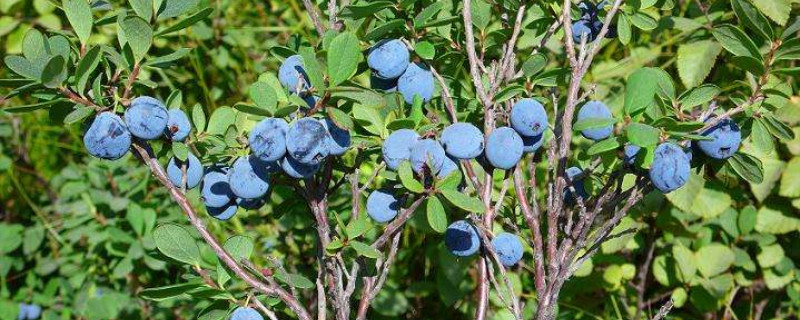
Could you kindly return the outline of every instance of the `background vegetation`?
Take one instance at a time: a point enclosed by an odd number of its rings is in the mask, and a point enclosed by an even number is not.
[[[731,6],[742,1],[761,13],[778,39],[783,31],[786,49],[778,55],[779,72],[764,85],[766,113],[748,112],[742,126],[749,135],[742,150],[760,160],[763,170],[760,184],[741,179],[730,165],[707,165],[694,172],[688,186],[666,196],[652,192],[618,228],[637,231],[611,241],[567,283],[559,305],[559,319],[630,319],[653,314],[669,297],[676,303],[670,319],[796,319],[800,308],[800,99],[796,77],[800,48],[797,0],[634,1],[627,2],[617,23],[618,38],[607,42],[589,71],[585,82],[595,87],[592,96],[619,111],[624,107],[626,78],[642,67],[662,67],[674,80],[673,94],[695,88],[708,89],[719,104],[736,105],[748,96],[741,92],[759,80],[746,59],[737,59],[710,34],[711,27],[729,23],[745,29],[760,49],[770,42],[739,18]],[[157,225],[186,224],[185,217],[132,154],[117,162],[91,159],[82,147],[82,118],[75,118],[72,102],[59,102],[43,108],[35,104],[46,96],[16,95],[12,72],[5,65],[0,70],[0,106],[0,289],[0,319],[14,319],[20,302],[42,305],[45,319],[223,319],[227,310],[245,296],[240,283],[232,283],[229,293],[204,289],[191,267],[157,251],[152,233]],[[254,123],[246,109],[257,105],[256,83],[269,83],[284,56],[306,43],[320,41],[301,1],[198,0],[165,0],[175,12],[157,20],[161,29],[198,14],[201,19],[188,28],[155,37],[149,55],[155,62],[142,69],[135,89],[191,111],[198,132],[228,140],[228,125],[246,128]],[[471,319],[475,278],[470,259],[459,260],[445,252],[441,235],[429,227],[424,214],[417,214],[403,232],[401,249],[384,290],[372,304],[371,319]],[[221,240],[237,235],[253,238],[252,260],[286,276],[298,291],[313,291],[315,243],[314,222],[306,205],[287,187],[278,187],[268,205],[257,211],[242,211],[231,221],[221,222],[204,217],[209,229]],[[477,108],[465,68],[465,56],[457,49],[464,36],[450,30],[460,16],[458,3],[448,0],[405,0],[396,13],[375,14],[379,23],[400,19],[409,23],[397,25],[432,45],[430,58],[450,85],[459,111],[468,116]],[[554,1],[530,2],[517,52],[524,76],[518,93],[543,94],[554,88],[564,88],[565,62],[561,30],[535,55],[531,55],[558,14]],[[21,55],[25,34],[32,28],[53,34],[74,35],[60,3],[46,0],[0,0],[0,56]],[[515,1],[474,2],[479,38],[490,56],[508,36],[503,23]],[[90,43],[116,45],[115,15],[138,1],[92,1],[95,24]],[[508,275],[525,306],[525,318],[531,318],[536,304],[529,252],[522,265]],[[374,145],[376,135],[385,137],[387,112],[377,109],[373,114],[359,115],[358,141]],[[195,265],[211,269],[219,267],[213,252],[193,233],[201,256]],[[511,319],[493,291],[491,319]],[[442,102],[437,99],[425,111],[428,118],[446,118]],[[226,155],[209,140],[207,150],[211,157]],[[349,207],[347,198],[330,204],[338,212]],[[352,81],[368,86],[369,78],[365,72]],[[695,112],[706,110],[711,98],[696,104]],[[227,283],[224,271],[217,273],[220,283]],[[576,147],[589,146],[587,140],[577,140]],[[22,114],[13,107],[38,110]],[[189,199],[197,200],[197,190],[189,192]],[[776,118],[789,127],[770,123]],[[366,173],[374,163],[362,165]]]

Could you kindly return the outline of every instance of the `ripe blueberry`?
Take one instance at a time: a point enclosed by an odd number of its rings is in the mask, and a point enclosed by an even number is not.
[[[589,101],[581,107],[578,113],[577,118],[578,121],[597,118],[600,119],[609,119],[613,116],[608,108],[604,103],[597,101]],[[613,125],[609,125],[601,128],[586,129],[580,132],[585,138],[597,141],[602,140],[610,136],[613,130]]]
[[[681,147],[671,143],[663,143],[656,148],[650,170],[649,175],[655,187],[665,194],[681,187],[688,182],[690,173],[690,161]]]
[[[492,241],[492,246],[502,264],[506,267],[511,267],[521,260],[523,253],[523,248],[518,236],[506,232],[502,232],[495,237]]]
[[[436,174],[442,169],[446,155],[443,147],[437,141],[430,139],[423,139],[416,143],[411,149],[410,158],[412,169],[418,174],[422,174],[425,167],[429,168],[431,173]]]
[[[715,159],[726,159],[732,156],[738,151],[742,138],[739,126],[732,119],[724,119],[714,126],[703,132],[702,135],[708,137],[713,138],[713,140],[701,140],[697,142],[700,149],[708,156]]]
[[[520,136],[527,137],[531,137],[540,136],[548,126],[548,116],[542,104],[536,100],[528,98],[522,99],[515,103],[510,114],[510,125]]]
[[[109,160],[115,160],[120,158],[126,154],[131,145],[131,135],[122,119],[112,112],[103,112],[95,118],[83,138],[84,144],[89,154],[96,157]]]
[[[395,79],[401,76],[406,69],[409,63],[410,54],[404,43],[398,39],[392,40],[384,40],[377,43],[371,48],[367,58],[368,65],[372,70],[374,75],[383,79]]]
[[[260,161],[258,158],[251,156],[245,156],[237,158],[232,167],[228,172],[228,180],[231,190],[236,196],[247,199],[261,198],[268,190],[270,185],[269,180],[268,163]]]
[[[406,103],[413,104],[414,96],[417,95],[425,102],[429,101],[433,97],[434,91],[434,79],[432,74],[428,67],[418,63],[410,63],[403,74],[398,80],[397,89],[403,96]]]
[[[410,159],[411,149],[419,140],[420,136],[412,130],[407,129],[401,129],[390,134],[383,144],[382,149],[382,155],[388,169],[395,171],[402,161]]]
[[[461,257],[465,257],[473,255],[478,252],[480,245],[480,238],[477,229],[472,224],[465,220],[460,220],[451,224],[447,229],[445,233],[445,245],[450,252],[455,255]]]
[[[296,160],[301,163],[309,165],[318,165],[329,153],[327,138],[328,132],[320,122],[313,118],[308,117],[300,119],[289,128],[286,137],[286,146],[289,155]]]
[[[177,187],[183,186],[183,172],[182,168],[186,163],[186,188],[191,189],[197,186],[200,182],[203,176],[204,169],[199,159],[191,153],[188,153],[187,161],[185,162],[173,157],[169,160],[166,171],[169,178],[173,185]]]
[[[328,133],[326,139],[329,152],[330,155],[339,156],[347,152],[351,144],[351,139],[350,132],[340,127],[327,117],[323,120],[319,121],[325,128]]]
[[[312,164],[314,165],[304,164],[299,162],[290,156],[286,155],[281,162],[281,168],[283,169],[284,173],[291,177],[298,179],[303,179],[308,178],[312,176],[317,172],[319,168],[319,164]]]
[[[399,199],[391,189],[385,188],[383,189],[374,190],[368,197],[366,207],[367,214],[374,220],[379,223],[387,223],[396,217],[402,207]]]
[[[165,131],[165,135],[173,141],[181,141],[185,140],[188,136],[191,129],[191,125],[187,116],[182,110],[178,109],[172,109],[168,111],[168,117],[167,126]]]
[[[231,202],[235,196],[234,195],[230,188],[227,175],[227,169],[223,169],[223,171],[210,171],[206,173],[202,180],[201,195],[204,203],[207,207],[220,208],[225,206]]]
[[[286,153],[286,135],[289,128],[288,124],[283,119],[277,118],[267,118],[260,121],[249,134],[249,143],[252,153],[262,161],[276,161],[282,158]]]
[[[473,159],[482,153],[484,149],[484,137],[482,132],[472,124],[462,122],[450,125],[443,130],[440,140],[447,154],[458,159]]]
[[[125,111],[124,118],[132,135],[142,139],[151,140],[159,137],[166,131],[169,116],[166,108],[162,102],[154,98],[147,96],[143,96],[134,99]]]
[[[519,162],[523,154],[524,144],[522,139],[516,131],[509,127],[500,127],[491,132],[487,139],[485,151],[486,158],[493,167],[505,170],[509,170]]]
[[[310,87],[310,82],[307,74],[304,69],[302,57],[299,55],[293,55],[284,60],[279,69],[279,80],[283,86],[287,88],[290,92],[295,93],[306,90]]]
[[[636,157],[639,152],[642,148],[638,146],[630,143],[625,145],[624,150],[625,157],[624,158],[624,162],[629,165],[633,165],[635,163]]]

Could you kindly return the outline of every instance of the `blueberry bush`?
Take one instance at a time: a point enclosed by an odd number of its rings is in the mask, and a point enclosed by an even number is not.
[[[800,218],[800,99],[796,82],[800,52],[800,4],[795,0],[567,0],[563,1],[475,0],[302,0],[253,2],[241,0],[0,0],[0,39],[3,61],[0,88],[0,319],[431,319],[795,319],[800,309]]]

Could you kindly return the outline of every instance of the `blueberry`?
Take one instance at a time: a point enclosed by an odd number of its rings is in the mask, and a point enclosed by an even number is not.
[[[410,159],[411,149],[419,140],[420,136],[412,130],[408,129],[401,129],[390,134],[383,144],[382,149],[382,155],[388,169],[392,170],[396,170],[399,165],[404,161]]]
[[[579,176],[584,172],[581,168],[577,167],[571,167],[566,170],[567,176],[572,183],[573,188],[577,191],[579,198],[584,199],[588,198],[588,194],[585,190],[583,179],[584,177]],[[565,202],[568,204],[572,204],[574,199],[569,188],[570,187],[566,187],[564,192],[565,196]]]
[[[523,146],[523,151],[526,153],[533,153],[537,151],[543,144],[544,140],[544,134],[536,136],[528,137],[522,136]]]
[[[400,200],[391,189],[386,188],[375,190],[369,194],[367,201],[366,206],[367,214],[374,220],[379,223],[387,223],[396,217],[401,208]]]
[[[382,90],[388,92],[393,92],[397,91],[397,79],[382,79],[374,75],[370,75],[370,88],[375,89]]]
[[[423,139],[416,143],[411,149],[410,160],[412,168],[416,173],[421,174],[423,173],[425,167],[429,168],[431,173],[436,174],[442,169],[446,155],[443,147],[437,141],[430,139]]]
[[[298,179],[303,179],[308,178],[314,175],[319,169],[319,164],[310,165],[301,163],[291,157],[287,155],[281,162],[281,167],[286,174],[291,177]]]
[[[583,105],[579,111],[577,117],[578,121],[597,118],[602,119],[609,119],[613,116],[608,108],[604,103],[597,101],[590,101]],[[586,129],[581,132],[585,138],[597,141],[605,139],[610,136],[613,130],[613,125],[609,125],[601,128]]]
[[[299,55],[292,55],[283,62],[279,69],[279,80],[283,86],[287,88],[290,92],[295,93],[306,90],[310,87],[310,82],[307,74],[304,69],[302,57]]]
[[[444,160],[441,169],[437,174],[437,178],[442,179],[448,176],[455,171],[459,170],[459,160],[448,156],[444,158]]]
[[[713,140],[700,140],[697,143],[701,151],[708,156],[715,159],[727,159],[734,155],[738,150],[740,146],[742,138],[739,126],[732,119],[724,119],[714,126],[706,130],[702,134],[703,136],[713,138]]]
[[[235,200],[236,205],[246,210],[257,210],[263,206],[266,202],[266,199],[262,198],[247,199],[243,198],[238,198],[238,196]]]
[[[265,118],[258,123],[249,134],[249,144],[253,154],[263,161],[276,161],[282,158],[286,153],[286,135],[289,128],[288,124],[283,119],[277,118]]]
[[[572,29],[573,41],[577,44],[582,43],[584,36],[586,39],[586,43],[590,42],[594,40],[594,34],[591,23],[589,21],[581,19],[572,23]]]
[[[172,109],[168,111],[168,117],[167,126],[165,131],[165,135],[173,141],[181,141],[185,140],[188,136],[191,129],[191,125],[187,116],[182,110],[178,109]]]
[[[527,98],[521,100],[514,104],[510,116],[510,125],[520,136],[527,137],[533,137],[542,135],[548,125],[548,116],[542,104],[536,100]]]
[[[28,319],[29,309],[29,305],[23,303],[19,303],[18,307],[19,311],[17,319],[20,320],[26,320]]]
[[[309,165],[318,165],[329,153],[327,138],[328,132],[320,122],[313,118],[301,118],[289,128],[286,137],[286,146],[289,155],[296,160],[301,163]]]
[[[681,147],[675,144],[666,142],[660,145],[656,148],[650,170],[649,175],[655,187],[665,194],[681,187],[688,182],[690,173],[690,161]]]
[[[496,129],[488,136],[485,151],[486,158],[493,167],[505,170],[511,169],[519,162],[523,154],[524,144],[521,138],[514,129],[507,127],[501,127]]]
[[[204,169],[199,159],[191,153],[188,153],[186,169],[186,188],[191,189],[197,186],[200,182],[203,176]],[[183,172],[182,168],[185,162],[180,160],[173,156],[168,163],[166,171],[169,178],[173,185],[179,187],[183,186]]]
[[[638,146],[630,143],[625,145],[624,150],[625,157],[624,158],[624,162],[629,165],[634,165],[636,158],[637,155],[641,149],[642,148]]]
[[[484,137],[482,132],[472,124],[462,122],[450,125],[443,130],[440,140],[447,154],[458,159],[473,159],[482,153],[484,149]]]
[[[518,236],[506,232],[502,232],[495,237],[492,241],[492,246],[502,264],[507,267],[511,267],[521,260],[523,253],[523,248]]]
[[[207,207],[220,208],[229,204],[235,197],[229,185],[227,174],[227,169],[225,172],[215,171],[210,171],[206,173],[202,180],[201,193],[204,203]]]
[[[451,224],[447,229],[445,233],[445,245],[450,252],[455,255],[461,257],[465,257],[473,255],[478,252],[480,245],[480,238],[477,229],[472,224],[465,220],[460,220]]]
[[[154,98],[146,96],[142,96],[134,99],[126,110],[124,116],[125,121],[131,134],[136,137],[143,139],[150,140],[160,137],[165,131],[167,127],[169,117],[167,109],[162,102]]]
[[[230,320],[263,320],[263,318],[255,309],[247,307],[237,307],[232,314]]]
[[[408,66],[410,55],[408,50],[404,43],[398,39],[392,40],[384,40],[377,43],[370,50],[367,59],[368,66],[371,68],[375,76],[384,79],[395,79],[401,76]]]
[[[89,154],[96,157],[109,160],[115,160],[120,158],[126,154],[131,145],[131,135],[122,119],[114,113],[108,112],[102,112],[93,121],[83,138],[84,144]]]
[[[249,156],[244,156],[238,158],[234,163],[232,167],[228,172],[228,180],[232,193],[239,197],[249,199],[260,198],[269,190],[269,173],[267,167],[267,163],[260,161],[257,157]]]
[[[27,319],[29,320],[33,320],[38,319],[41,315],[42,309],[39,305],[33,304],[32,304],[28,306],[28,310]]]
[[[330,155],[339,156],[345,154],[350,147],[351,143],[351,139],[350,132],[340,127],[327,117],[326,119],[320,121],[327,131],[327,144]]]
[[[434,79],[432,74],[428,67],[418,63],[410,63],[402,75],[398,80],[397,89],[403,96],[406,103],[413,104],[414,96],[417,95],[425,102],[429,101],[433,97],[434,91]]]
[[[233,202],[225,204],[221,207],[216,207],[206,206],[207,211],[209,215],[216,219],[224,221],[228,220],[234,216],[238,210],[238,206]]]

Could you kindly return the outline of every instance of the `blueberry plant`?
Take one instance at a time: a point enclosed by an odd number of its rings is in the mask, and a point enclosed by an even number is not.
[[[226,45],[238,41],[236,32],[222,36],[218,12],[224,5],[185,0],[115,2],[66,0],[54,5],[67,20],[70,28],[30,28],[21,36],[21,54],[4,56],[5,114],[48,112],[51,119],[79,129],[83,148],[102,167],[147,169],[169,201],[148,205],[149,197],[130,197],[138,204],[124,214],[138,236],[124,245],[138,253],[136,265],[162,272],[165,266],[149,256],[154,250],[179,267],[180,276],[149,280],[135,292],[140,299],[161,303],[177,296],[192,297],[198,319],[365,319],[391,316],[398,303],[387,296],[387,290],[398,292],[390,274],[422,267],[412,250],[440,250],[452,263],[437,263],[441,303],[475,319],[553,319],[565,314],[559,301],[598,262],[606,265],[602,275],[612,296],[637,299],[623,309],[629,317],[661,319],[689,298],[699,311],[712,312],[725,302],[724,318],[764,312],[730,307],[740,287],[757,288],[748,275],[757,271],[746,247],[755,242],[764,283],[773,291],[792,285],[787,294],[798,300],[798,274],[780,243],[798,244],[775,236],[745,237],[755,228],[781,235],[800,229],[799,220],[775,210],[733,205],[731,195],[742,184],[775,183],[774,170],[764,164],[776,138],[789,141],[796,137],[781,112],[792,93],[800,42],[800,19],[791,17],[792,1],[778,4],[762,1],[569,1],[336,1],[292,3],[309,25],[263,53],[281,62],[259,71],[245,84],[223,77],[234,88],[246,85],[246,96],[225,97],[226,93],[208,89],[199,50],[213,50],[229,56]],[[637,263],[640,275],[631,291],[618,286],[623,277],[632,281],[637,267],[608,258],[635,235],[648,249]],[[218,237],[220,224],[241,233],[246,225],[270,236],[292,252],[264,254],[258,249],[275,245],[240,233]],[[108,184],[115,202],[150,186],[146,183]],[[20,304],[12,312],[20,319],[38,319],[43,312],[39,305]],[[201,33],[209,43],[187,43],[176,49],[164,43]],[[676,58],[660,64],[651,56],[679,42]],[[113,275],[135,274],[134,261],[116,262]],[[280,215],[282,223],[261,226],[256,211]],[[654,281],[668,290],[647,302],[646,287]],[[84,299],[124,299],[91,287]],[[655,254],[658,239],[678,238],[666,254]],[[156,206],[179,217],[155,226]],[[693,220],[683,233],[674,231],[688,213],[709,219]],[[197,89],[173,85],[197,75]],[[45,228],[55,247],[64,239],[51,227]],[[797,309],[796,301],[774,307],[777,313]],[[178,73],[183,63],[191,63],[197,74]],[[652,39],[667,43],[649,47],[632,47]],[[725,233],[716,239],[709,224],[719,224]],[[663,209],[665,197],[681,213]],[[520,290],[521,278],[529,279],[530,287]],[[118,318],[111,312],[88,318]],[[117,251],[113,238],[105,247]]]

